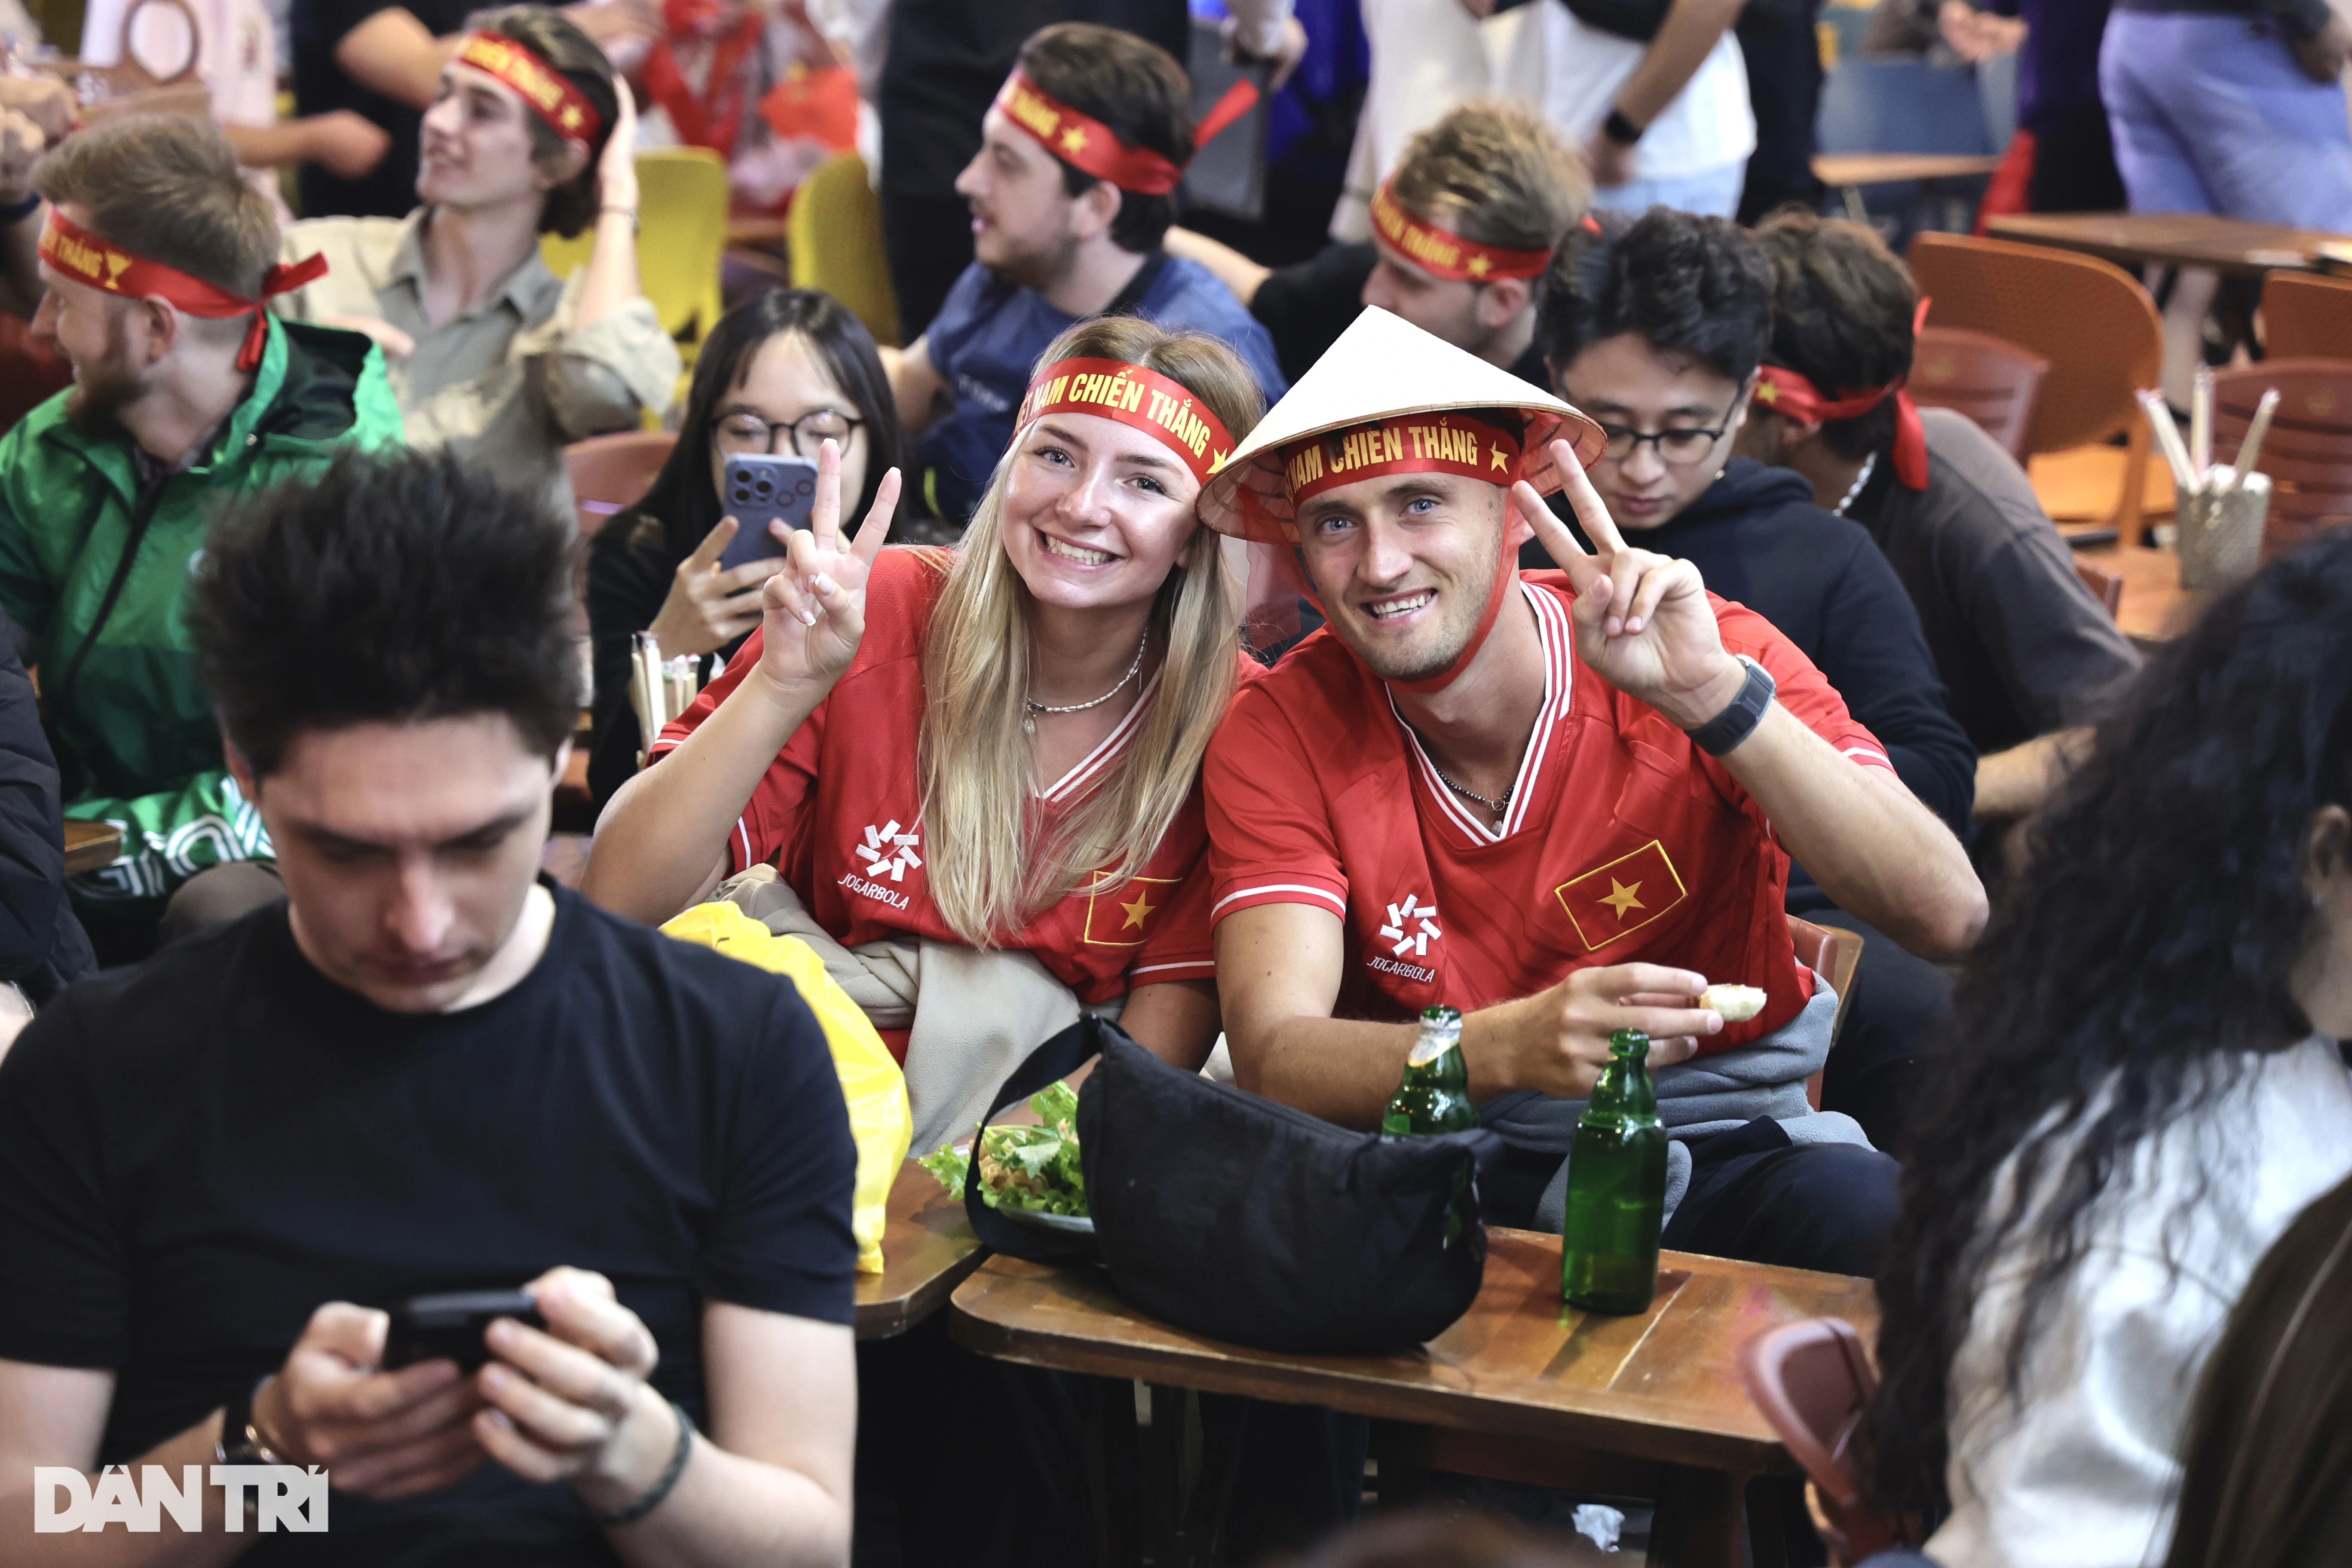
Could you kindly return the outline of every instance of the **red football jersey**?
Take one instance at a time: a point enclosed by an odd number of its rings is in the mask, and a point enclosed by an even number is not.
[[[1524,573],[1521,590],[1536,616],[1546,659],[1546,693],[1503,823],[1492,829],[1446,788],[1382,684],[1328,631],[1318,632],[1236,700],[1204,763],[1214,920],[1258,905],[1293,901],[1338,912],[1346,926],[1346,971],[1334,1016],[1402,1020],[1434,1004],[1471,1010],[1538,993],[1580,967],[1645,962],[1696,970],[1712,982],[1761,986],[1769,995],[1762,1014],[1703,1043],[1708,1054],[1743,1044],[1787,1023],[1811,994],[1812,976],[1796,962],[1783,909],[1790,864],[1762,813],[1727,771],[1654,710],[1618,690],[1576,658],[1564,574]],[[1726,648],[1755,658],[1775,678],[1780,704],[1850,758],[1893,770],[1882,745],[1853,719],[1818,669],[1759,616],[1711,595]]]
[[[745,807],[730,842],[731,869],[773,862],[820,925],[847,947],[887,938],[962,942],[927,893],[918,748],[922,710],[921,651],[929,619],[945,582],[945,558],[938,552],[890,547],[880,552],[868,583],[866,634],[849,669],[781,751]],[[1032,952],[1085,1003],[1107,1002],[1142,984],[1214,977],[1208,923],[1202,805],[1198,783],[1142,873],[1126,884],[1080,887],[998,945]],[[1157,678],[1116,731],[1065,776],[1034,798],[1046,817],[1085,795],[1133,738],[1157,684]],[[678,745],[756,665],[763,643],[756,630],[729,667],[659,738],[651,751],[657,758]]]

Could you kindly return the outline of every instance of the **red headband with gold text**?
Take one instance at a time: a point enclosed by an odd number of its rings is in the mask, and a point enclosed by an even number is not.
[[[1024,430],[1037,418],[1058,411],[1108,417],[1150,435],[1173,450],[1201,484],[1223,467],[1235,444],[1215,414],[1179,382],[1148,368],[1109,359],[1078,358],[1060,361],[1044,369],[1024,395],[1015,431]]]
[[[1440,228],[1412,216],[1393,197],[1392,178],[1381,185],[1370,205],[1370,220],[1377,234],[1424,271],[1448,279],[1485,282],[1505,278],[1528,278],[1539,275],[1550,261],[1549,249],[1513,249],[1482,244]]]
[[[78,226],[51,205],[37,246],[40,258],[57,271],[95,288],[128,299],[160,297],[187,314],[217,321],[251,313],[255,318],[236,362],[239,371],[249,372],[258,365],[268,332],[263,301],[326,275],[329,266],[323,255],[313,255],[301,263],[274,266],[267,271],[259,299],[247,299],[164,264],[136,256]]]
[[[1891,395],[1895,400],[1896,427],[1891,456],[1897,479],[1908,490],[1924,491],[1929,478],[1924,427],[1917,407],[1899,378],[1882,386],[1848,393],[1832,400],[1809,378],[1789,367],[1768,364],[1759,367],[1754,402],[1769,411],[1802,423],[1816,425],[1859,417],[1874,409]],[[1924,328],[1932,300],[1923,297],[1917,301],[1913,319],[1914,339]]]
[[[1173,191],[1182,176],[1182,167],[1162,154],[1122,141],[1108,125],[1059,101],[1015,68],[995,101],[1008,119],[1061,160],[1123,191],[1155,196]],[[1196,152],[1256,103],[1259,94],[1255,84],[1245,79],[1236,81],[1199,122],[1193,134]]]
[[[527,46],[502,35],[478,31],[467,34],[456,57],[457,62],[484,71],[515,90],[529,108],[562,138],[592,142],[602,128],[602,116],[572,82]]]
[[[1329,489],[1368,479],[1409,472],[1447,472],[1507,488],[1519,476],[1520,443],[1517,437],[1490,424],[1453,412],[1419,416],[1400,416],[1324,434],[1292,444],[1283,450],[1286,488],[1294,506]]]

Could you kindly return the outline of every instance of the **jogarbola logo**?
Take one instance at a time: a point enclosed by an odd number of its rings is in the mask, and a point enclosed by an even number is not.
[[[1089,885],[1087,912],[1082,939],[1087,944],[1122,947],[1140,947],[1150,933],[1149,918],[1163,908],[1172,894],[1166,890],[1178,885],[1178,879],[1135,877],[1113,883],[1098,871]]]
[[[864,842],[854,847],[854,855],[866,864],[866,875],[876,879],[887,875],[893,883],[902,882],[906,870],[921,867],[919,830],[901,833],[895,818],[877,828],[870,825],[864,829]]]
[[[1386,921],[1378,930],[1378,937],[1390,945],[1387,954],[1375,953],[1367,960],[1368,966],[1380,973],[1396,975],[1418,983],[1426,983],[1435,978],[1434,969],[1411,961],[1429,958],[1431,944],[1444,936],[1437,921],[1440,913],[1434,903],[1422,903],[1417,894],[1410,891],[1402,901],[1385,904]]]
[[[1596,951],[1655,921],[1686,897],[1686,890],[1661,842],[1655,840],[1559,885],[1554,891],[1579,939],[1588,952]]]

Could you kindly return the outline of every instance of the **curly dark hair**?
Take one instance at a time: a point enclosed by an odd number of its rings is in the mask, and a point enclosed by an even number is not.
[[[2307,1037],[2312,1027],[2288,993],[2289,972],[2312,938],[2315,909],[2304,880],[2310,824],[2324,805],[2352,805],[2352,532],[2336,531],[2214,602],[2191,631],[2154,656],[2032,837],[2032,858],[1971,956],[1957,993],[1957,1049],[1925,1089],[1903,1180],[1902,1205],[1879,1279],[1881,1385],[1862,1433],[1875,1499],[1890,1510],[1931,1512],[1942,1507],[1953,1404],[1949,1372],[1995,1258],[2031,1262],[2023,1300],[2005,1352],[2010,1394],[2017,1397],[2037,1325],[2082,1254],[2098,1205],[2143,1139],[2228,1091],[2247,1053],[2278,1053]],[[1994,1207],[1995,1183],[2013,1157],[2012,1195]]]
[[[1182,168],[1195,151],[1190,81],[1185,70],[1164,48],[1128,32],[1098,24],[1072,22],[1043,27],[1022,45],[1018,67],[1047,94],[1108,126],[1122,142],[1163,154]],[[1108,233],[1114,244],[1141,255],[1158,247],[1176,212],[1174,195],[1150,195],[1121,190],[1119,209]],[[1097,177],[1057,157],[1068,195],[1080,196],[1098,182]]]
[[[196,569],[187,616],[199,675],[213,698],[224,734],[260,776],[275,773],[293,740],[302,731],[502,712],[535,753],[552,759],[576,726],[582,672],[572,635],[572,525],[554,514],[543,497],[510,489],[446,453],[342,451],[324,470],[231,502],[213,521]]]
[[[1556,377],[1585,349],[1602,340],[1633,332],[1661,354],[1687,354],[1743,386],[1761,362],[1771,330],[1773,272],[1753,236],[1725,219],[1654,207],[1635,219],[1598,216],[1599,233],[1581,226],[1570,230],[1541,280],[1537,336]]]
[[[1831,399],[1890,384],[1909,374],[1916,347],[1912,321],[1918,293],[1907,269],[1874,230],[1861,224],[1824,217],[1794,205],[1777,212],[1759,226],[1755,235],[1777,274],[1777,291],[1769,361],[1802,374]],[[1832,452],[1855,461],[1892,446],[1896,409],[1891,396],[1858,417],[1822,424],[1820,437]]]
[[[572,239],[593,224],[601,202],[596,167],[619,115],[619,102],[612,64],[603,49],[558,8],[525,4],[488,12],[471,18],[474,28],[509,37],[534,51],[582,92],[597,112],[602,126],[588,144],[588,159],[581,173],[548,192],[538,230]],[[537,160],[547,163],[565,156],[566,142],[536,113],[526,111],[524,116]]]

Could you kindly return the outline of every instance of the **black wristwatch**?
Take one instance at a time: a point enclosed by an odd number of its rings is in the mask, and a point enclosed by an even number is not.
[[[1714,757],[1725,756],[1746,740],[1761,721],[1776,692],[1774,679],[1760,664],[1745,655],[1737,656],[1747,670],[1747,679],[1727,709],[1705,723],[1685,732],[1696,745]]]
[[[1630,147],[1638,142],[1644,132],[1644,127],[1635,124],[1620,110],[1612,107],[1601,127],[1603,136],[1617,145]]]
[[[215,1447],[215,1463],[224,1465],[278,1465],[286,1463],[268,1447],[255,1421],[253,1411],[258,1394],[275,1373],[260,1378],[252,1387],[226,1405],[221,1436]]]

